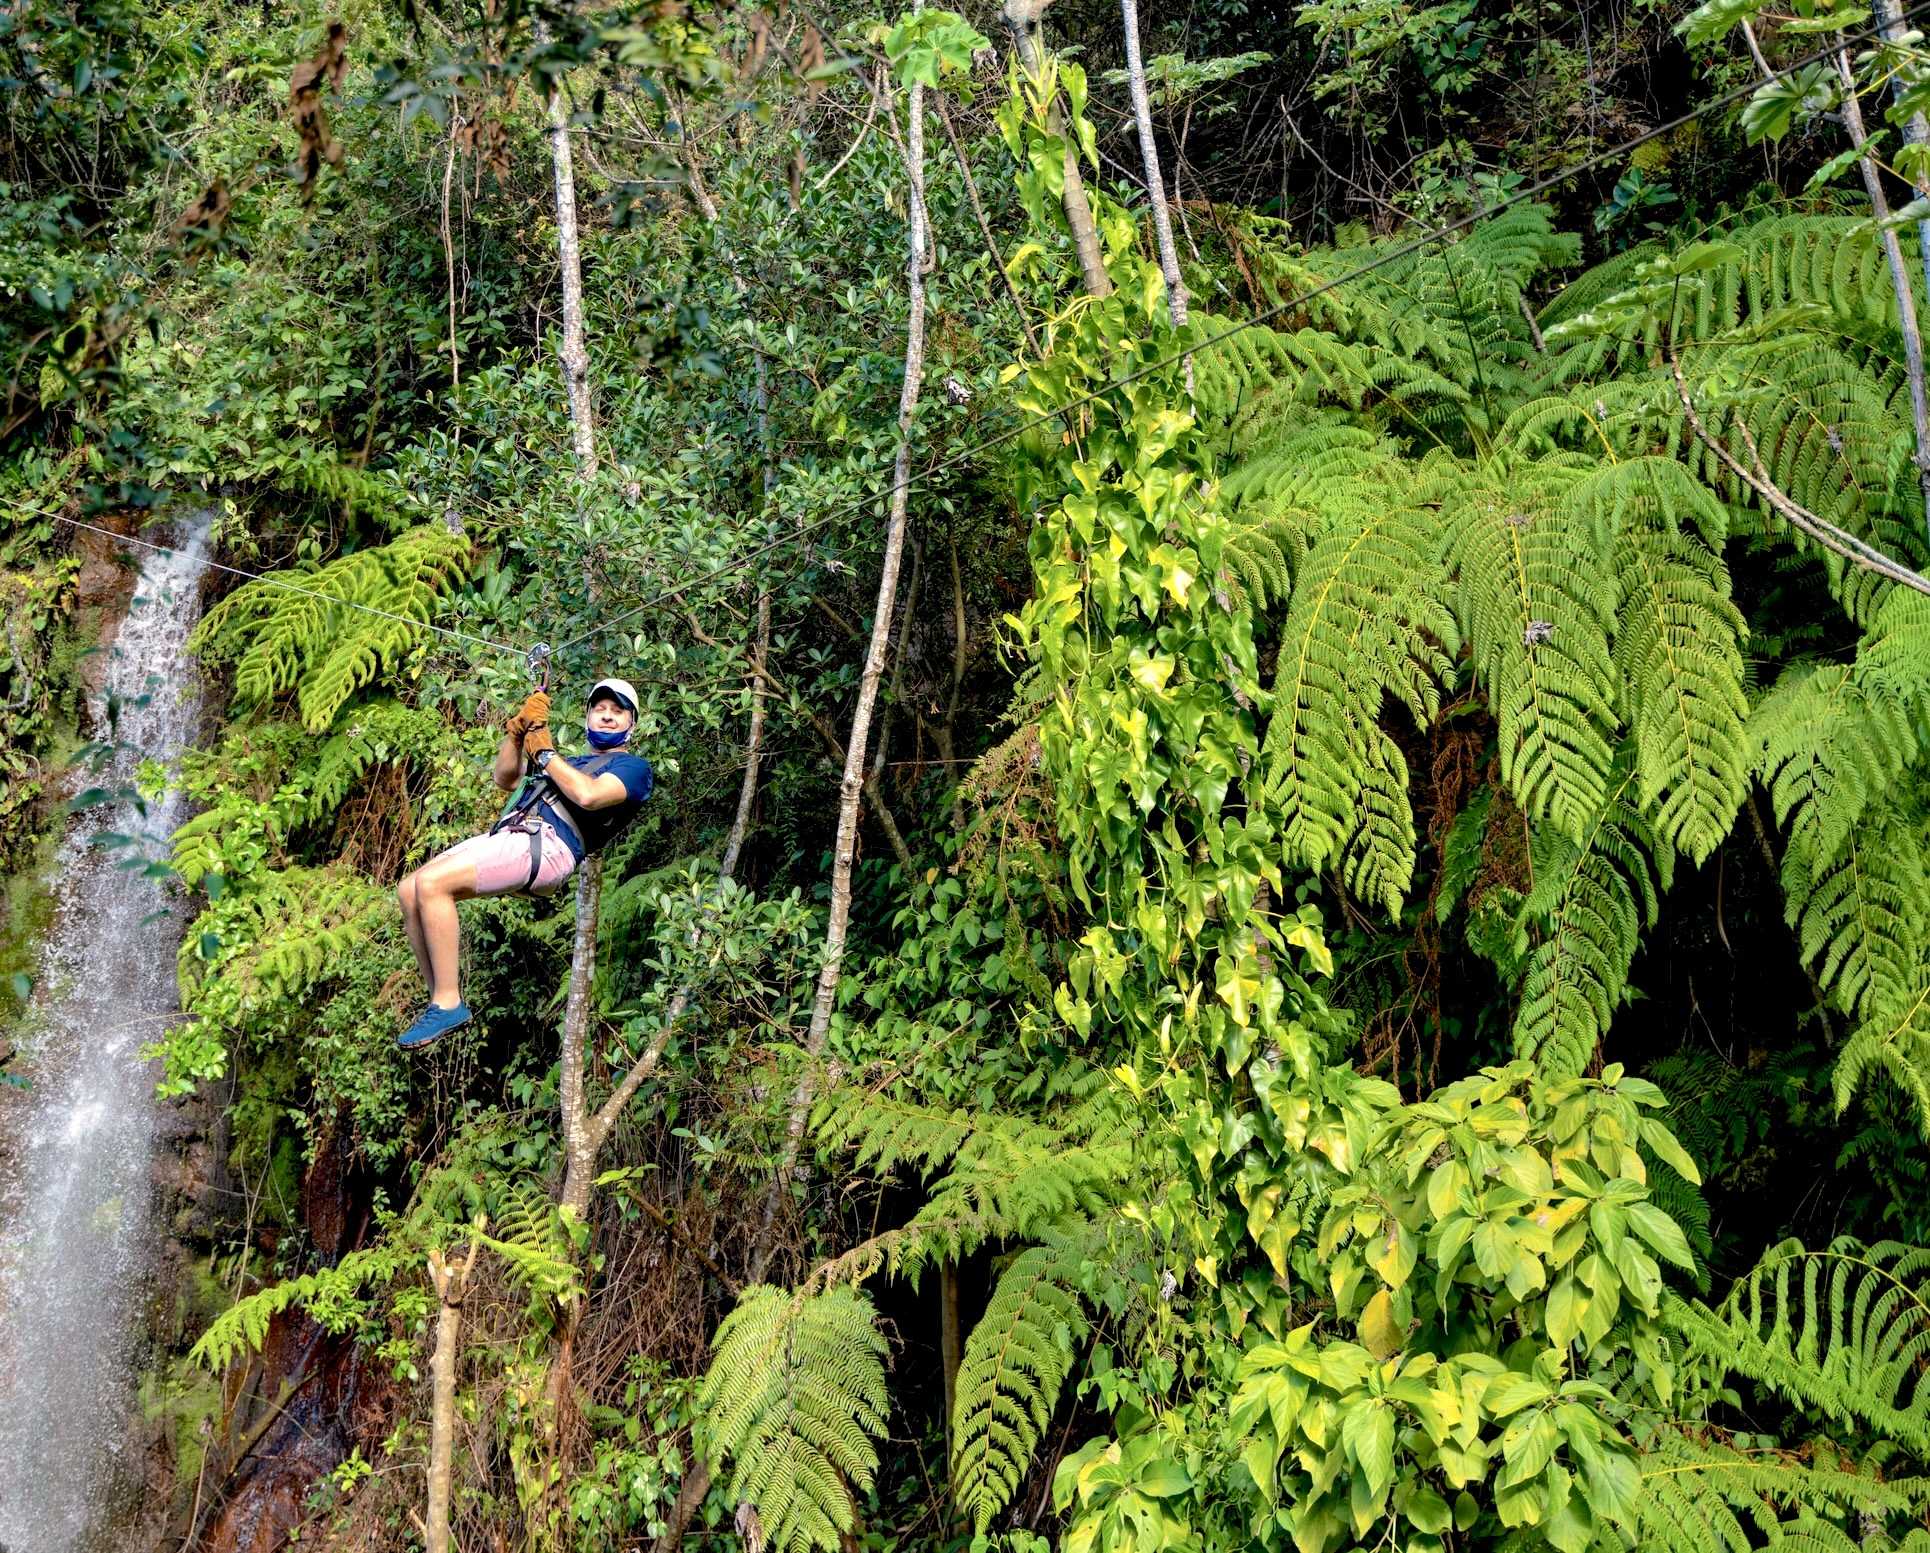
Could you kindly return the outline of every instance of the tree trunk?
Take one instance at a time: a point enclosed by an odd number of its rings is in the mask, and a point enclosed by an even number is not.
[[[1049,110],[1048,129],[1066,137],[1062,201],[1087,293],[1097,296],[1109,295],[1113,287],[1103,263],[1096,227],[1083,184],[1076,145],[1067,130],[1055,99]],[[1042,19],[1053,0],[1005,0],[1000,14],[1013,35],[1014,47],[1025,70],[1034,77],[1041,74],[1045,58]]]
[[[894,466],[885,549],[875,611],[844,760],[833,862],[833,884],[822,966],[805,1043],[806,1066],[790,1105],[780,1159],[766,1193],[744,1283],[760,1283],[769,1270],[776,1243],[778,1206],[787,1194],[813,1097],[839,980],[850,910],[852,862],[857,833],[859,801],[865,782],[869,728],[886,659],[907,522],[912,424],[922,385],[925,339],[925,241],[923,87],[913,84],[906,142],[908,185],[908,289],[910,301],[903,384],[898,417],[900,435]],[[699,1454],[688,1469],[665,1526],[654,1545],[655,1553],[673,1553],[708,1493],[713,1478],[707,1461]]]
[[[1184,327],[1188,318],[1188,299],[1177,256],[1170,214],[1164,192],[1160,162],[1152,126],[1149,96],[1141,53],[1136,0],[1121,0],[1127,72],[1144,168],[1145,184],[1151,207],[1162,274],[1166,283],[1169,315],[1175,328]]]
[[[1896,43],[1905,31],[1902,10],[1897,0],[1874,0],[1874,13],[1885,41]],[[1919,146],[1930,145],[1930,122],[1922,112],[1916,112],[1909,117],[1901,128],[1905,143]],[[1926,295],[1930,297],[1930,218],[1917,222],[1920,258],[1926,283]],[[1915,182],[1914,191],[1919,197],[1930,197],[1930,175]],[[1892,80],[1892,94],[1900,99],[1905,88],[1901,77]]]
[[[1888,224],[1890,209],[1882,187],[1880,171],[1872,157],[1859,155],[1859,166],[1886,253],[1898,307],[1913,418],[1918,479],[1924,505],[1926,534],[1930,536],[1930,402],[1926,396],[1923,348],[1911,276],[1897,234]],[[1833,57],[1843,89],[1843,120],[1853,148],[1861,153],[1867,140],[1854,77],[1846,50],[1839,48]]]
[[[941,1360],[945,1417],[945,1436],[948,1460],[955,1458],[959,1442],[953,1437],[953,1421],[955,1416],[957,1381],[962,1355],[962,1337],[959,1298],[959,1264],[954,1260],[946,1260],[940,1266],[940,1312]]]
[[[431,1365],[432,1404],[427,1513],[425,1519],[426,1553],[449,1553],[457,1356],[464,1288],[475,1261],[478,1247],[474,1242],[460,1266],[445,1261],[439,1249],[428,1252],[428,1269],[440,1303]]]
[[[596,1159],[586,1095],[585,1064],[600,906],[601,861],[591,857],[579,869],[573,950],[560,1058],[560,1095],[566,1166],[558,1208],[573,1224],[587,1222]],[[578,482],[588,485],[597,469],[583,310],[580,246],[572,155],[560,89],[553,85],[547,102],[554,179],[563,328],[562,359]],[[575,1336],[586,1296],[578,1295],[559,1314],[554,1350],[545,1382],[545,1395],[553,1427],[568,1386]],[[539,20],[536,35],[543,42],[546,35]]]
[[[911,85],[906,141],[908,188],[908,326],[887,532],[874,615],[845,753],[833,859],[832,890],[824,944],[824,954],[805,1043],[806,1065],[791,1103],[778,1166],[767,1189],[745,1282],[762,1282],[775,1249],[777,1208],[787,1194],[819,1076],[818,1070],[839,985],[851,904],[852,871],[871,722],[887,657],[906,531],[913,422],[921,391],[925,346],[925,279],[927,222],[924,183],[924,87]]]
[[[553,88],[548,99],[549,130],[555,191],[562,304],[562,341],[561,356],[571,417],[573,447],[579,478],[588,482],[597,469],[583,314],[580,250],[573,167],[567,120],[560,90]]]
[[[565,1152],[565,1179],[558,1206],[578,1224],[588,1218],[591,1188],[596,1172],[596,1145],[585,1090],[586,1045],[597,950],[597,931],[600,909],[600,859],[591,855],[580,867],[571,971],[565,1008],[562,1054],[561,1089]]]

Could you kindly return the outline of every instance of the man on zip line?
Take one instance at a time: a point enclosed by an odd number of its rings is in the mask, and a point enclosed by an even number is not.
[[[457,901],[520,892],[551,895],[588,855],[601,849],[627,825],[653,790],[653,773],[649,761],[624,749],[636,722],[638,697],[628,680],[600,679],[590,693],[584,728],[593,753],[559,758],[548,727],[549,699],[543,690],[534,691],[508,719],[491,774],[503,791],[522,787],[489,833],[455,844],[400,881],[398,895],[409,940],[430,995],[429,1005],[397,1042],[404,1049],[422,1049],[470,1020],[471,1013],[461,996]]]

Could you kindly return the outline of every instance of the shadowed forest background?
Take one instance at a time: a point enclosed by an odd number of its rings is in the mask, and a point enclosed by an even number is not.
[[[127,795],[90,780],[121,724],[87,701],[143,551],[205,526],[214,559],[191,644],[205,681],[186,756],[132,784],[153,814],[170,786],[193,817],[107,838],[179,928],[179,1009],[148,1041],[163,1168],[126,1439],[137,1465],[82,1548],[1131,1550],[1930,1549],[1930,418],[1919,319],[1930,298],[1930,59],[1908,7],[1756,4],[1008,0],[1003,10],[346,2],[337,8],[17,1],[0,7],[0,870],[0,1123],[33,1104],[55,847],[70,816]],[[394,894],[403,873],[496,817],[487,766],[548,642],[561,744],[579,749],[583,689],[604,673],[633,680],[657,792],[578,889],[464,905],[465,992],[477,1021],[424,1055],[395,1049],[422,996]]]

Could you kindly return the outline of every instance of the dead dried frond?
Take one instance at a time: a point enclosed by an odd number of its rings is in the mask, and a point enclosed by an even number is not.
[[[329,23],[322,47],[316,55],[297,64],[290,75],[288,102],[290,117],[300,141],[295,167],[304,201],[310,198],[323,165],[341,165],[345,149],[333,136],[323,102],[324,90],[339,93],[346,71],[346,28],[339,20]]]

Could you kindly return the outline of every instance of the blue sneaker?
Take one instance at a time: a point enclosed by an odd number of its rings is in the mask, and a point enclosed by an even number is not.
[[[404,1049],[416,1049],[429,1046],[446,1034],[469,1022],[472,1016],[465,1002],[447,1010],[431,1003],[407,1031],[398,1037],[398,1046]]]

